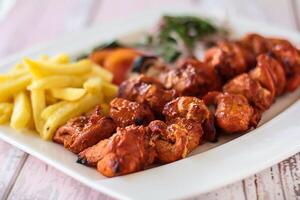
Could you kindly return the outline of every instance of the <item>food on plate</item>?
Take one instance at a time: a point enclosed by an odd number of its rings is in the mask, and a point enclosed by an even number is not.
[[[133,102],[125,99],[120,98],[116,98],[110,102],[110,109],[109,113],[110,117],[114,120],[118,127],[126,127],[126,126],[134,124],[139,125],[146,125],[150,122],[154,120],[154,115],[151,110],[146,104],[142,104],[137,102]]]
[[[264,111],[268,110],[275,101],[277,97],[293,91],[300,86],[300,51],[287,40],[266,37],[253,33],[248,34],[238,40],[228,39],[220,28],[203,19],[192,17],[179,17],[165,16],[154,33],[150,34],[146,43],[128,44],[115,42],[97,47],[83,59],[72,62],[69,56],[64,54],[54,57],[43,56],[37,60],[25,58],[10,71],[0,76],[0,124],[7,124],[16,129],[35,129],[42,138],[53,140],[78,156],[77,162],[95,168],[107,178],[132,173],[160,164],[170,163],[184,158],[204,142],[216,142],[219,136],[245,133],[257,127]],[[198,49],[202,44],[207,50],[198,55]]]
[[[194,121],[183,118],[174,119],[171,123],[166,124],[165,122],[158,120],[152,121],[149,125],[150,132],[151,136],[155,138],[153,141],[155,145],[155,149],[157,153],[157,158],[159,163],[169,163],[184,158],[199,145],[202,140],[202,136],[203,134],[202,129],[200,124]]]
[[[93,147],[88,148],[79,154],[78,162],[92,166],[96,166],[98,171],[106,176],[111,177],[130,173],[142,170],[149,166],[153,163],[156,156],[156,152],[153,145],[151,139],[147,133],[146,128],[142,126],[131,125],[123,128],[117,128],[117,132],[111,137],[107,139],[101,141]]]
[[[210,48],[206,53],[204,58],[205,62],[212,66],[217,72],[224,80],[227,80],[237,75],[247,71],[255,64],[255,59],[254,55],[250,53],[247,49],[240,46],[237,42],[221,41],[217,43],[219,44],[215,47]]]
[[[179,57],[184,56],[191,56],[195,53],[193,52],[196,48],[198,42],[221,33],[221,30],[206,19],[189,16],[163,16],[157,28],[158,31],[148,36],[146,44],[147,48],[151,47],[156,54],[167,62],[172,62],[176,61]]]
[[[112,119],[108,117],[103,116],[100,106],[98,106],[90,113],[74,118],[67,123],[63,126],[58,129],[53,137],[53,141],[64,145],[65,149],[66,148],[74,153],[79,153],[85,149],[96,144],[100,141],[104,139],[108,138],[114,133],[116,129],[116,125]]]
[[[226,133],[242,133],[256,127],[260,119],[260,116],[250,104],[245,96],[238,94],[233,94],[217,92],[209,92],[205,97],[204,95],[204,100],[207,105],[215,105],[215,111],[214,113],[216,121],[216,125],[223,131]]]
[[[58,127],[64,124],[72,118],[80,115],[89,111],[99,104],[107,105],[109,100],[115,96],[117,91],[116,87],[111,83],[112,79],[112,75],[106,70],[96,65],[87,59],[71,63],[69,56],[64,54],[51,58],[43,56],[38,60],[34,60],[26,58],[12,70],[6,74],[1,75],[2,82],[0,87],[1,95],[1,124],[10,122],[10,126],[16,129],[35,129],[43,139],[51,139]]]
[[[24,91],[17,94],[14,98],[14,105],[12,115],[10,121],[10,126],[16,129],[22,129],[28,127],[26,126],[30,126],[30,122],[32,121],[32,117],[31,104],[29,94]]]
[[[99,49],[93,51],[90,55],[89,58],[94,62],[102,66],[113,74],[113,81],[115,84],[119,84],[127,78],[128,78],[129,74],[130,71],[135,60],[140,54],[137,50],[131,48],[119,47],[107,47]]]
[[[165,73],[161,73],[160,80],[164,85],[168,89],[172,89],[176,90],[177,95],[197,96],[201,96],[205,94],[209,91],[218,90],[221,88],[221,80],[212,68],[207,64],[202,62],[195,59],[186,59],[176,67],[171,69]]]
[[[257,127],[262,115],[274,102],[277,97],[291,90],[290,80],[293,87],[298,87],[297,78],[298,69],[296,56],[300,53],[295,48],[281,39],[265,38],[256,34],[250,34],[238,41],[223,40],[216,43],[216,47],[212,47],[205,53],[204,62],[194,57],[178,59],[176,63],[171,64],[160,60],[156,57],[148,57],[142,54],[137,66],[133,71],[141,74],[134,75],[121,83],[118,92],[118,97],[111,100],[108,114],[118,130],[106,139],[100,141],[96,144],[85,149],[78,154],[78,162],[82,164],[97,168],[99,172],[106,176],[111,177],[130,173],[145,169],[154,164],[162,164],[172,162],[184,158],[204,141],[215,142],[220,134],[229,134],[244,133]],[[283,46],[294,56],[288,57],[288,61],[283,61],[282,54],[285,53],[276,49]],[[158,73],[150,75],[147,71],[152,68],[158,69]]]
[[[0,124],[5,124],[9,122],[10,120],[11,115],[13,110],[13,104],[11,103],[0,103]]]
[[[120,85],[119,90],[118,97],[127,99],[133,101],[135,101],[139,103],[148,105],[153,111],[156,115],[160,115],[162,111],[165,104],[171,100],[176,96],[176,91],[172,89],[167,89],[157,80],[153,78],[142,75],[139,76],[125,81]]]

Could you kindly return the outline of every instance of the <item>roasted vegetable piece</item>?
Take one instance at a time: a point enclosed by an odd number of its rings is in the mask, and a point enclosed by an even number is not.
[[[121,98],[127,99],[133,101],[135,101],[139,103],[148,105],[151,109],[156,115],[160,115],[162,111],[164,105],[171,100],[176,96],[176,94],[175,90],[168,90],[164,88],[162,84],[157,81],[153,78],[147,77],[143,75],[140,75],[140,76],[127,80],[122,83],[119,88],[119,92],[118,96]]]
[[[96,145],[85,150],[79,154],[79,158],[78,162],[84,164],[92,166],[97,166],[97,170],[105,176],[110,177],[122,175],[127,174],[145,169],[147,167],[153,163],[156,157],[156,152],[154,148],[153,143],[146,132],[145,127],[132,125],[124,128],[118,128],[116,133],[108,139],[101,141]]]
[[[149,129],[151,133],[152,137],[156,138],[158,139],[154,140],[156,152],[157,152],[159,162],[163,163],[167,163],[175,161],[184,158],[199,145],[203,134],[201,124],[192,120],[182,118],[178,118],[168,125],[163,122],[158,120],[152,121],[149,125]]]
[[[114,121],[117,125],[119,127],[126,127],[126,126],[134,124],[139,125],[146,125],[153,120],[154,120],[154,116],[152,112],[148,106],[146,105],[120,98],[116,98],[111,101],[110,106],[110,110],[109,114]]]
[[[131,48],[110,48],[106,49],[103,49],[92,52],[89,57],[92,61],[112,72],[114,78],[113,81],[115,84],[119,84],[127,78],[132,68],[134,61],[140,54],[139,52]]]
[[[132,71],[135,72],[140,73],[144,73],[157,62],[158,58],[154,56],[148,56],[142,55],[138,57],[137,57],[134,62],[133,64]]]
[[[195,59],[187,59],[181,63],[177,68],[172,69],[166,73],[162,73],[159,80],[163,83],[166,88],[171,89],[175,89],[179,96],[201,96],[205,94],[209,91],[221,89],[221,81],[215,73],[213,69],[207,65]]]
[[[74,153],[78,153],[82,151],[87,148],[96,144],[100,141],[109,137],[115,132],[116,126],[112,119],[102,116],[100,107],[96,107],[95,110],[87,115],[80,116],[72,119],[68,121],[65,125],[61,126],[56,132],[53,137],[53,141],[64,145],[68,149]]]

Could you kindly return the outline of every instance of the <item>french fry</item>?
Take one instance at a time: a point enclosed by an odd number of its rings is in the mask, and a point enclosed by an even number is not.
[[[70,63],[70,57],[65,54],[60,54],[54,57],[42,56],[37,60],[24,59],[22,63],[18,64],[11,70],[7,73],[0,75],[0,124],[9,123],[12,128],[19,129],[28,128],[36,130],[43,139],[51,139],[57,128],[65,123],[72,118],[89,111],[97,105],[101,105],[103,114],[107,115],[109,111],[108,101],[116,95],[117,87],[111,83],[113,78],[112,73],[88,60],[82,60],[74,63]]]
[[[100,99],[97,95],[89,93],[87,93],[83,98],[77,101],[71,102],[70,102],[64,106],[57,109],[47,120],[44,125],[42,130],[41,135],[42,138],[47,140],[51,139],[53,135],[57,128],[65,123],[70,119],[74,117],[78,116],[90,110],[94,107],[100,103]]]
[[[85,95],[87,91],[85,89],[81,88],[57,88],[55,89],[51,89],[50,92],[52,96],[58,99],[60,99],[68,101],[74,101],[79,99]]]
[[[107,82],[112,82],[113,78],[113,74],[106,69],[99,66],[95,64],[93,64],[92,68],[92,72],[90,72],[94,75],[97,75],[98,76],[103,80]]]
[[[36,130],[40,133],[42,132],[42,128],[43,128],[44,121],[41,116],[42,111],[44,110],[46,106],[45,91],[43,90],[32,90],[31,93],[31,98],[33,117]]]
[[[6,101],[7,99],[15,94],[16,94],[25,89],[30,84],[31,80],[31,76],[30,74],[26,74],[28,75],[21,76],[17,78],[7,80],[0,84],[0,101]]]
[[[46,95],[46,105],[51,105],[56,103],[60,100],[54,97],[53,96],[49,90],[46,90],[45,97]]]
[[[0,74],[0,83],[4,83],[2,82],[10,80],[12,79],[15,79],[19,77],[23,76],[30,73],[28,71],[27,69],[18,69],[20,70],[12,71],[11,71],[5,74]]]
[[[24,63],[35,78],[40,78],[45,76],[54,75],[82,75],[87,73],[91,71],[92,67],[92,65],[91,61],[87,60],[87,59],[79,61],[75,63],[69,64],[58,64],[48,61],[50,62],[44,61],[34,61],[30,59],[24,58],[23,61]]]
[[[64,101],[59,101],[61,102],[58,102],[47,107],[42,111],[41,116],[45,121],[58,109],[65,106],[68,102]]]
[[[57,64],[68,64],[70,61],[70,56],[66,54],[60,54],[50,59],[49,61]]]
[[[44,89],[42,90],[55,88],[70,87],[80,87],[83,83],[84,79],[80,77],[72,76],[56,75],[58,76],[51,76],[45,77],[41,79],[36,80],[30,85],[29,85],[27,89],[31,90],[40,89]]]
[[[105,82],[103,84],[103,89],[104,97],[106,102],[110,102],[113,98],[115,98],[118,92],[118,87],[115,85],[111,83]]]
[[[101,90],[103,85],[103,81],[98,77],[90,77],[85,83],[84,81],[83,88],[85,89],[91,93],[99,93]]]
[[[9,103],[0,103],[0,124],[5,124],[9,122],[13,108],[13,104]]]
[[[12,114],[11,119],[10,126],[16,129],[23,129],[27,127],[32,117],[32,114],[30,100],[28,94],[25,94],[27,93],[23,91],[16,95],[14,99],[14,105]]]

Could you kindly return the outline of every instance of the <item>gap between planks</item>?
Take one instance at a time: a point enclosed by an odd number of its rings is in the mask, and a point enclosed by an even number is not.
[[[27,161],[29,155],[26,153],[23,154],[21,158],[17,167],[7,187],[7,189],[3,195],[2,197],[3,199],[7,199],[10,194],[11,191],[14,186],[19,175],[24,166],[26,161]]]

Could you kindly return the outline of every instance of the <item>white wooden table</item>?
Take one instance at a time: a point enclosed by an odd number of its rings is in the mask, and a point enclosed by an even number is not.
[[[192,0],[188,1],[172,0],[59,0],[0,0],[0,58],[29,47],[33,45],[53,39],[62,34],[71,34],[75,31],[79,31],[93,24],[111,20],[137,13],[141,13],[145,10],[160,7],[167,7],[171,4],[187,4],[210,10],[217,9],[251,18],[254,20],[266,22],[289,29],[300,30],[300,1],[294,0],[251,0],[247,1],[235,0]],[[78,200],[93,199],[112,199],[85,186],[32,156],[0,140],[0,199],[38,199],[74,199]],[[243,180],[195,198],[200,199],[231,199],[235,200],[270,199],[300,199],[300,152],[292,157],[272,167]]]

